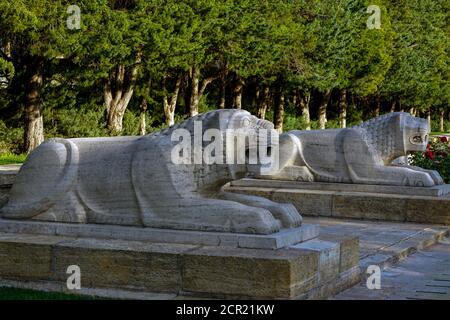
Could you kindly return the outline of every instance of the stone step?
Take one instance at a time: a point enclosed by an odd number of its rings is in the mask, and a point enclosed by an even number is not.
[[[257,187],[283,189],[310,190],[324,191],[345,192],[357,192],[383,194],[393,194],[419,196],[431,196],[438,197],[450,194],[450,184],[447,184],[430,187],[417,187],[399,186],[379,185],[359,184],[337,183],[313,182],[290,181],[255,179],[244,178],[240,180],[232,181],[230,184],[231,187]]]
[[[11,186],[14,182],[15,178],[19,171],[21,166],[20,164],[12,164],[8,165],[0,165],[0,188],[7,188]]]
[[[420,232],[410,238],[407,238],[395,244],[381,248],[377,252],[379,253],[371,253],[361,258],[360,264],[363,275],[369,265],[377,265],[384,269],[406,258],[420,250],[425,249],[437,243],[442,239],[448,236],[449,232],[445,230],[436,230],[432,232]]]
[[[369,265],[377,265],[383,269],[388,267],[406,258],[417,251],[426,249],[449,236],[449,227],[436,225],[428,225],[408,223],[384,222],[365,221],[348,219],[320,218],[307,217],[304,222],[315,224],[320,226],[320,237],[334,235],[342,236],[349,235],[355,236],[359,238],[360,250],[360,266],[362,279],[365,279],[367,275],[366,270]]]
[[[29,220],[12,220],[0,218],[0,232],[19,234],[52,235],[101,239],[115,239],[137,241],[144,241],[164,243],[180,243],[185,244],[243,248],[262,249],[277,249],[294,245],[315,238],[319,235],[318,227],[310,224],[303,224],[299,228],[283,229],[276,233],[267,235],[196,231],[164,229],[140,227],[75,223],[44,222]]]
[[[450,243],[449,238],[445,238],[434,245],[419,251],[391,266],[381,270],[380,287],[378,290],[368,290],[366,280],[349,289],[342,292],[333,298],[339,300],[347,300],[351,299],[364,300],[406,300],[410,299],[429,300],[450,300]]]
[[[247,181],[236,181],[225,187],[226,191],[264,197],[276,202],[285,202],[292,203],[303,216],[342,218],[407,222],[450,225],[450,195],[440,196],[429,196],[388,193],[360,192],[319,190],[300,188],[278,188],[280,182],[276,182],[276,187],[262,186],[245,186],[251,182]],[[259,181],[252,180],[251,185]],[[351,185],[355,188],[360,185]]]

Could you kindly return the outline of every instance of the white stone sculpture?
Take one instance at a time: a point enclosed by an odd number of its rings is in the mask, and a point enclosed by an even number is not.
[[[195,123],[202,123],[201,136],[207,129],[216,128],[223,136],[227,130],[237,130],[250,135],[262,129],[273,129],[273,124],[257,118],[242,110],[218,110],[196,116],[160,132],[141,137],[87,138],[71,139],[52,139],[39,146],[29,157],[21,169],[11,190],[9,201],[0,211],[0,215],[5,218],[68,222],[140,226],[175,229],[267,234],[276,232],[283,228],[300,227],[302,218],[293,205],[276,203],[260,197],[222,192],[221,188],[226,182],[244,177],[248,173],[260,173],[260,166],[244,164],[207,164],[203,161],[177,164],[172,161],[173,151],[179,141],[173,141],[173,133],[180,129],[187,129],[188,134],[194,136]],[[201,142],[200,150],[209,143]],[[184,159],[193,160],[194,154]],[[247,144],[247,151],[253,147]]]
[[[428,141],[429,128],[426,120],[412,116],[408,113],[397,112],[383,115],[351,128],[310,131],[302,131],[294,130],[280,136],[280,158],[279,171],[275,171],[268,175],[262,175],[258,178],[270,179],[345,183],[382,185],[415,186],[425,187],[443,184],[443,180],[437,171],[429,170],[406,165],[392,165],[393,160],[414,151],[425,151]]]

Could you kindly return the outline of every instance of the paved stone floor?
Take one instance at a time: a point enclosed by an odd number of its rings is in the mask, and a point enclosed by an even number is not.
[[[360,265],[362,270],[367,269],[367,266],[376,264],[382,267],[388,266],[410,255],[418,250],[426,248],[449,235],[449,226],[407,223],[341,219],[317,217],[305,217],[303,222],[307,223],[318,224],[320,227],[320,235],[325,233],[332,234],[358,236],[360,243]]]
[[[403,300],[407,299],[436,300],[450,300],[450,239],[446,238],[438,243],[424,250],[420,250],[404,260],[381,271],[381,289],[377,290],[369,290],[364,281],[360,284],[347,290],[342,292],[333,298],[337,300],[361,299],[368,300]]]
[[[306,217],[305,222],[320,225],[320,233],[342,234],[358,236],[360,240],[360,264],[363,280],[360,284],[349,289],[331,299],[373,299],[377,300],[392,299],[450,299],[450,252],[449,227],[433,225],[376,221],[348,220],[344,219],[324,218],[320,217],[316,218]],[[366,284],[366,270],[369,265],[378,265],[382,269],[380,290],[368,290]]]

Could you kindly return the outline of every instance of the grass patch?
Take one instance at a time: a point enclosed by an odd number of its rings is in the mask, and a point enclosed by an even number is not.
[[[24,162],[27,156],[26,154],[19,154],[7,153],[3,153],[5,154],[0,154],[0,165],[13,164],[20,164]]]
[[[32,290],[4,287],[0,287],[0,300],[93,300],[98,298],[94,297],[81,295],[71,294],[67,294],[56,292],[48,292]]]
[[[450,134],[449,132],[431,132],[430,135],[446,135]]]

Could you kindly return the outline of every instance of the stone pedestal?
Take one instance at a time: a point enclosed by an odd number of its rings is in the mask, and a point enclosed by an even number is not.
[[[20,169],[21,165],[17,164],[19,165],[0,165],[0,207],[5,203],[7,202],[9,193],[11,188]]]
[[[272,235],[258,235],[187,231],[86,224],[74,224],[0,219],[0,285],[4,285],[42,290],[135,299],[167,299],[191,297],[210,298],[297,299],[326,298],[354,285],[360,281],[359,254],[359,242],[357,237],[319,235],[317,225],[304,224],[299,228],[287,229]],[[66,290],[67,270],[69,265],[78,265],[81,270],[81,290],[70,291]],[[5,201],[18,168],[12,173],[0,172],[0,201]]]
[[[443,185],[429,188],[413,187],[399,187],[376,185],[346,184],[334,183],[309,183],[290,181],[245,179],[234,181],[226,187],[227,191],[262,196],[277,202],[289,202],[295,205],[301,214],[307,216],[317,216],[347,218],[397,221],[450,225],[450,185]]]
[[[159,243],[196,245],[228,247],[256,249],[278,249],[288,247],[318,237],[319,233],[318,226],[311,224],[304,224],[300,227],[296,228],[286,229],[276,233],[268,235],[208,232],[137,227],[105,225],[46,222],[23,220],[16,220],[0,219],[0,233],[5,232],[13,234],[44,235],[54,235],[66,237],[86,238],[105,239],[103,240],[117,239],[131,241],[157,242]]]
[[[287,299],[327,298],[359,282],[360,278],[358,238],[345,236],[328,238],[317,238],[276,250],[240,248],[232,246],[166,243],[154,241],[113,240],[96,238],[27,233],[26,228],[11,227],[8,232],[6,226],[0,234],[0,283],[12,283],[16,286],[28,287],[32,283],[34,289],[46,289],[82,294],[101,292],[105,293],[110,297],[128,297],[124,292],[130,292],[134,298],[146,298],[151,293],[162,295],[166,298],[189,297],[218,298]],[[69,291],[64,287],[68,276],[66,272],[69,265],[80,266],[82,290],[78,291]],[[49,230],[53,228],[52,223],[47,223]]]
[[[13,164],[9,165],[1,165],[0,168],[0,187],[5,187],[3,188],[11,187],[20,169],[21,165],[19,164]]]

